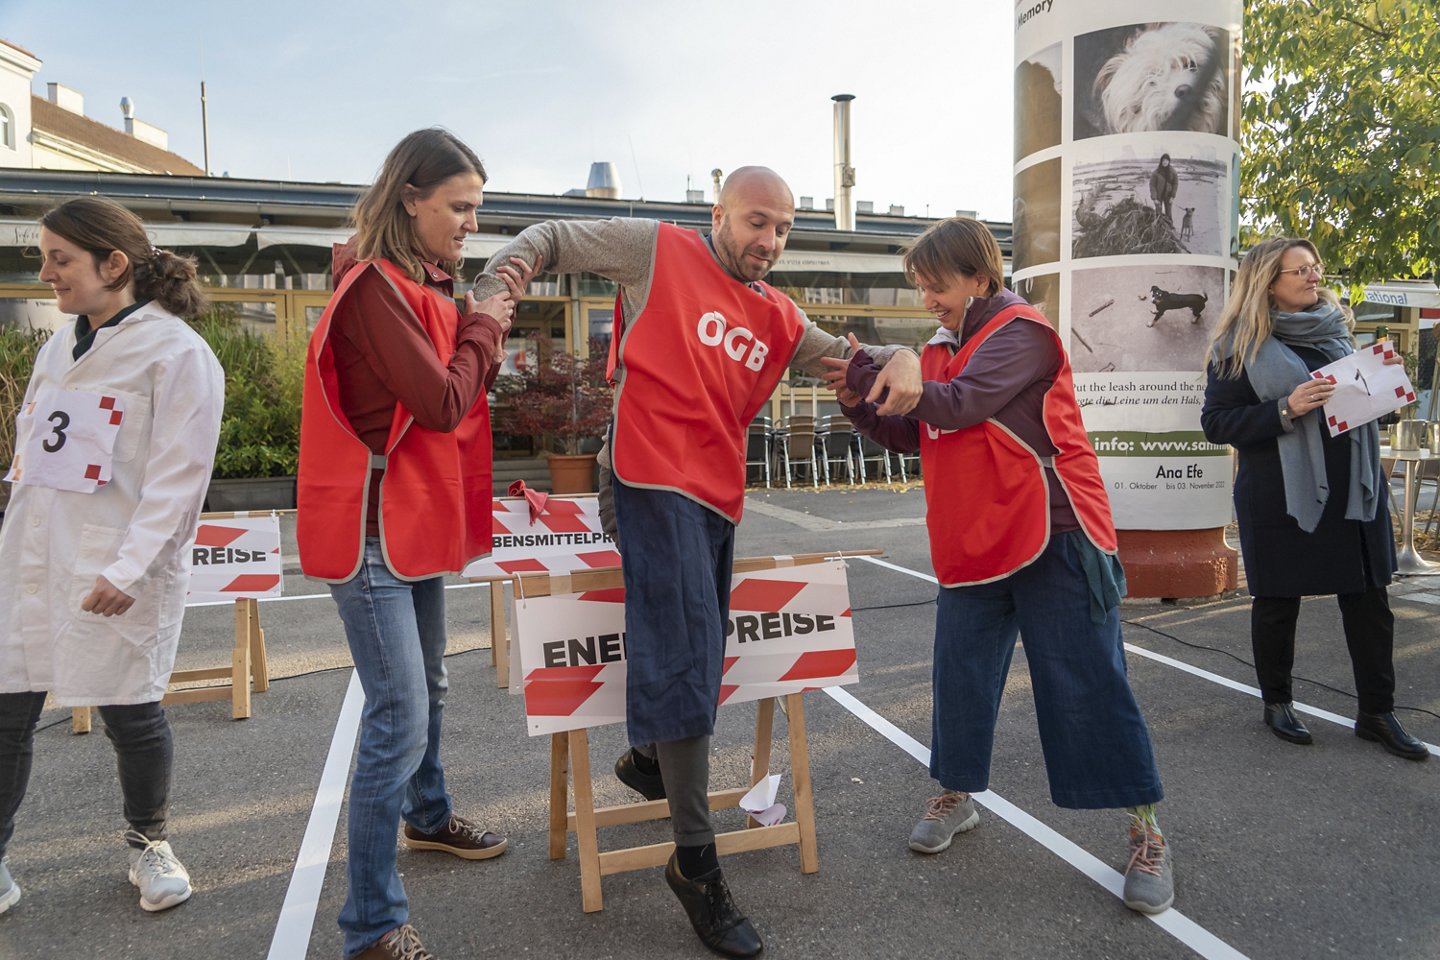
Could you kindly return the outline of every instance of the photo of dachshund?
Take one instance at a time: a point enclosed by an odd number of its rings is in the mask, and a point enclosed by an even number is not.
[[[1073,370],[1078,373],[1125,371],[1194,371],[1204,361],[1214,320],[1225,300],[1225,268],[1182,264],[1149,264],[1131,263],[1121,266],[1082,263],[1081,268],[1070,270],[1070,288],[1065,297],[1070,324],[1070,356]],[[1205,206],[1197,207],[1196,234],[1205,233]],[[1170,310],[1188,310],[1179,321],[1173,313],[1166,324],[1157,321]],[[1209,307],[1209,323],[1203,314]]]
[[[1147,327],[1153,327],[1166,311],[1188,309],[1192,312],[1192,324],[1198,324],[1203,311],[1208,303],[1208,294],[1194,294],[1174,293],[1162,289],[1156,285],[1152,285],[1149,298],[1142,296],[1138,299],[1144,300],[1148,299],[1153,305],[1154,315]]]
[[[1193,236],[1193,221],[1194,207],[1185,207],[1181,228],[1180,236],[1182,241],[1189,241]]]

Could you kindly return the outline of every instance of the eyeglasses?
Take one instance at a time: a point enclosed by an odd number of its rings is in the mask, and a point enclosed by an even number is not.
[[[1278,270],[1278,274],[1282,275],[1292,274],[1298,278],[1304,278],[1310,275],[1318,277],[1322,277],[1326,268],[1322,261],[1294,268]]]

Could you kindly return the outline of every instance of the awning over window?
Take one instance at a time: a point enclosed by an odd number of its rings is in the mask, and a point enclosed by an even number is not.
[[[313,247],[328,249],[333,245],[346,242],[354,233],[350,228],[263,227],[255,231],[257,245],[261,250],[278,245]],[[484,261],[514,238],[498,235],[473,235],[466,239],[464,247],[464,258],[469,262]]]
[[[148,223],[145,228],[152,244],[162,248],[183,247],[187,248],[208,246],[227,247],[243,246],[250,238],[252,228],[241,225],[201,223]],[[0,247],[37,247],[39,242],[39,224],[33,220],[0,219]]]
[[[1416,308],[1440,308],[1440,291],[1434,282],[1421,280],[1412,281],[1391,281],[1384,283],[1367,285],[1364,289],[1364,301],[1394,306]]]

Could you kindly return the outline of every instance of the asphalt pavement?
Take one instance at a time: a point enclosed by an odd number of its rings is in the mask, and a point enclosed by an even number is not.
[[[1248,601],[1243,593],[1195,603],[1124,602],[1131,681],[1150,726],[1167,794],[1159,813],[1177,864],[1176,907],[1154,920],[1130,912],[1114,894],[1127,852],[1120,812],[1061,810],[1049,798],[1023,654],[1018,650],[999,717],[990,793],[981,795],[981,825],[936,857],[911,853],[905,839],[933,789],[921,757],[928,743],[934,594],[918,489],[752,491],[736,556],[879,547],[885,563],[850,561],[849,580],[861,680],[842,694],[810,693],[806,709],[819,837],[820,871],[802,876],[793,846],[735,855],[724,862],[733,893],[765,937],[767,957],[813,960],[847,957],[1144,958],[1166,957],[1436,958],[1440,948],[1440,761],[1409,763],[1353,736],[1353,682],[1333,598],[1304,602],[1294,692],[1317,742],[1308,748],[1285,744],[1263,727],[1248,642]],[[0,921],[0,960],[71,958],[339,958],[346,847],[343,808],[338,830],[305,839],[352,673],[335,607],[322,586],[290,572],[284,600],[261,605],[274,679],[247,721],[231,721],[225,702],[170,707],[177,752],[170,839],[195,880],[192,900],[160,915],[144,913],[128,881],[113,753],[102,732],[72,736],[67,711],[47,710],[36,738],[34,772],[10,849],[10,866],[25,895]],[[603,912],[583,914],[574,840],[564,861],[547,859],[548,739],[526,737],[522,700],[498,688],[490,661],[489,587],[456,583],[448,595],[452,652],[443,756],[458,810],[510,838],[505,856],[473,864],[439,853],[399,852],[414,922],[437,957],[706,958],[657,868],[605,878]],[[1414,735],[1440,744],[1440,578],[1416,577],[1394,585],[1399,716]],[[189,610],[178,667],[228,664],[233,614],[224,606]],[[748,770],[754,704],[720,709],[711,785],[739,786]],[[597,803],[630,799],[608,770],[625,745],[621,727],[591,731]],[[326,865],[317,901],[290,900],[283,936],[275,937],[303,843]],[[668,840],[664,822],[607,829],[601,848]],[[774,763],[789,791],[788,758],[781,738]],[[716,816],[722,830],[740,826],[730,810]]]

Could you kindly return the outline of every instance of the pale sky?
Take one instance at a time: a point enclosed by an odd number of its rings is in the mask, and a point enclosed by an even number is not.
[[[858,172],[854,196],[882,210],[899,203],[911,214],[942,216],[963,208],[992,219],[1011,219],[1013,6],[1003,0],[720,0],[513,0],[509,3],[390,0],[153,3],[149,0],[0,0],[0,35],[44,61],[33,90],[42,97],[50,80],[82,93],[87,116],[119,128],[121,96],[135,100],[137,117],[169,131],[171,150],[202,164],[199,80],[207,81],[211,169],[238,177],[367,183],[394,142],[412,129],[440,123],[469,143],[485,161],[495,191],[553,194],[584,185],[592,160],[615,162],[626,198],[683,201],[688,178],[709,197],[709,170],[756,163],[772,166],[819,205],[833,193],[832,94],[854,93],[852,161]]]

